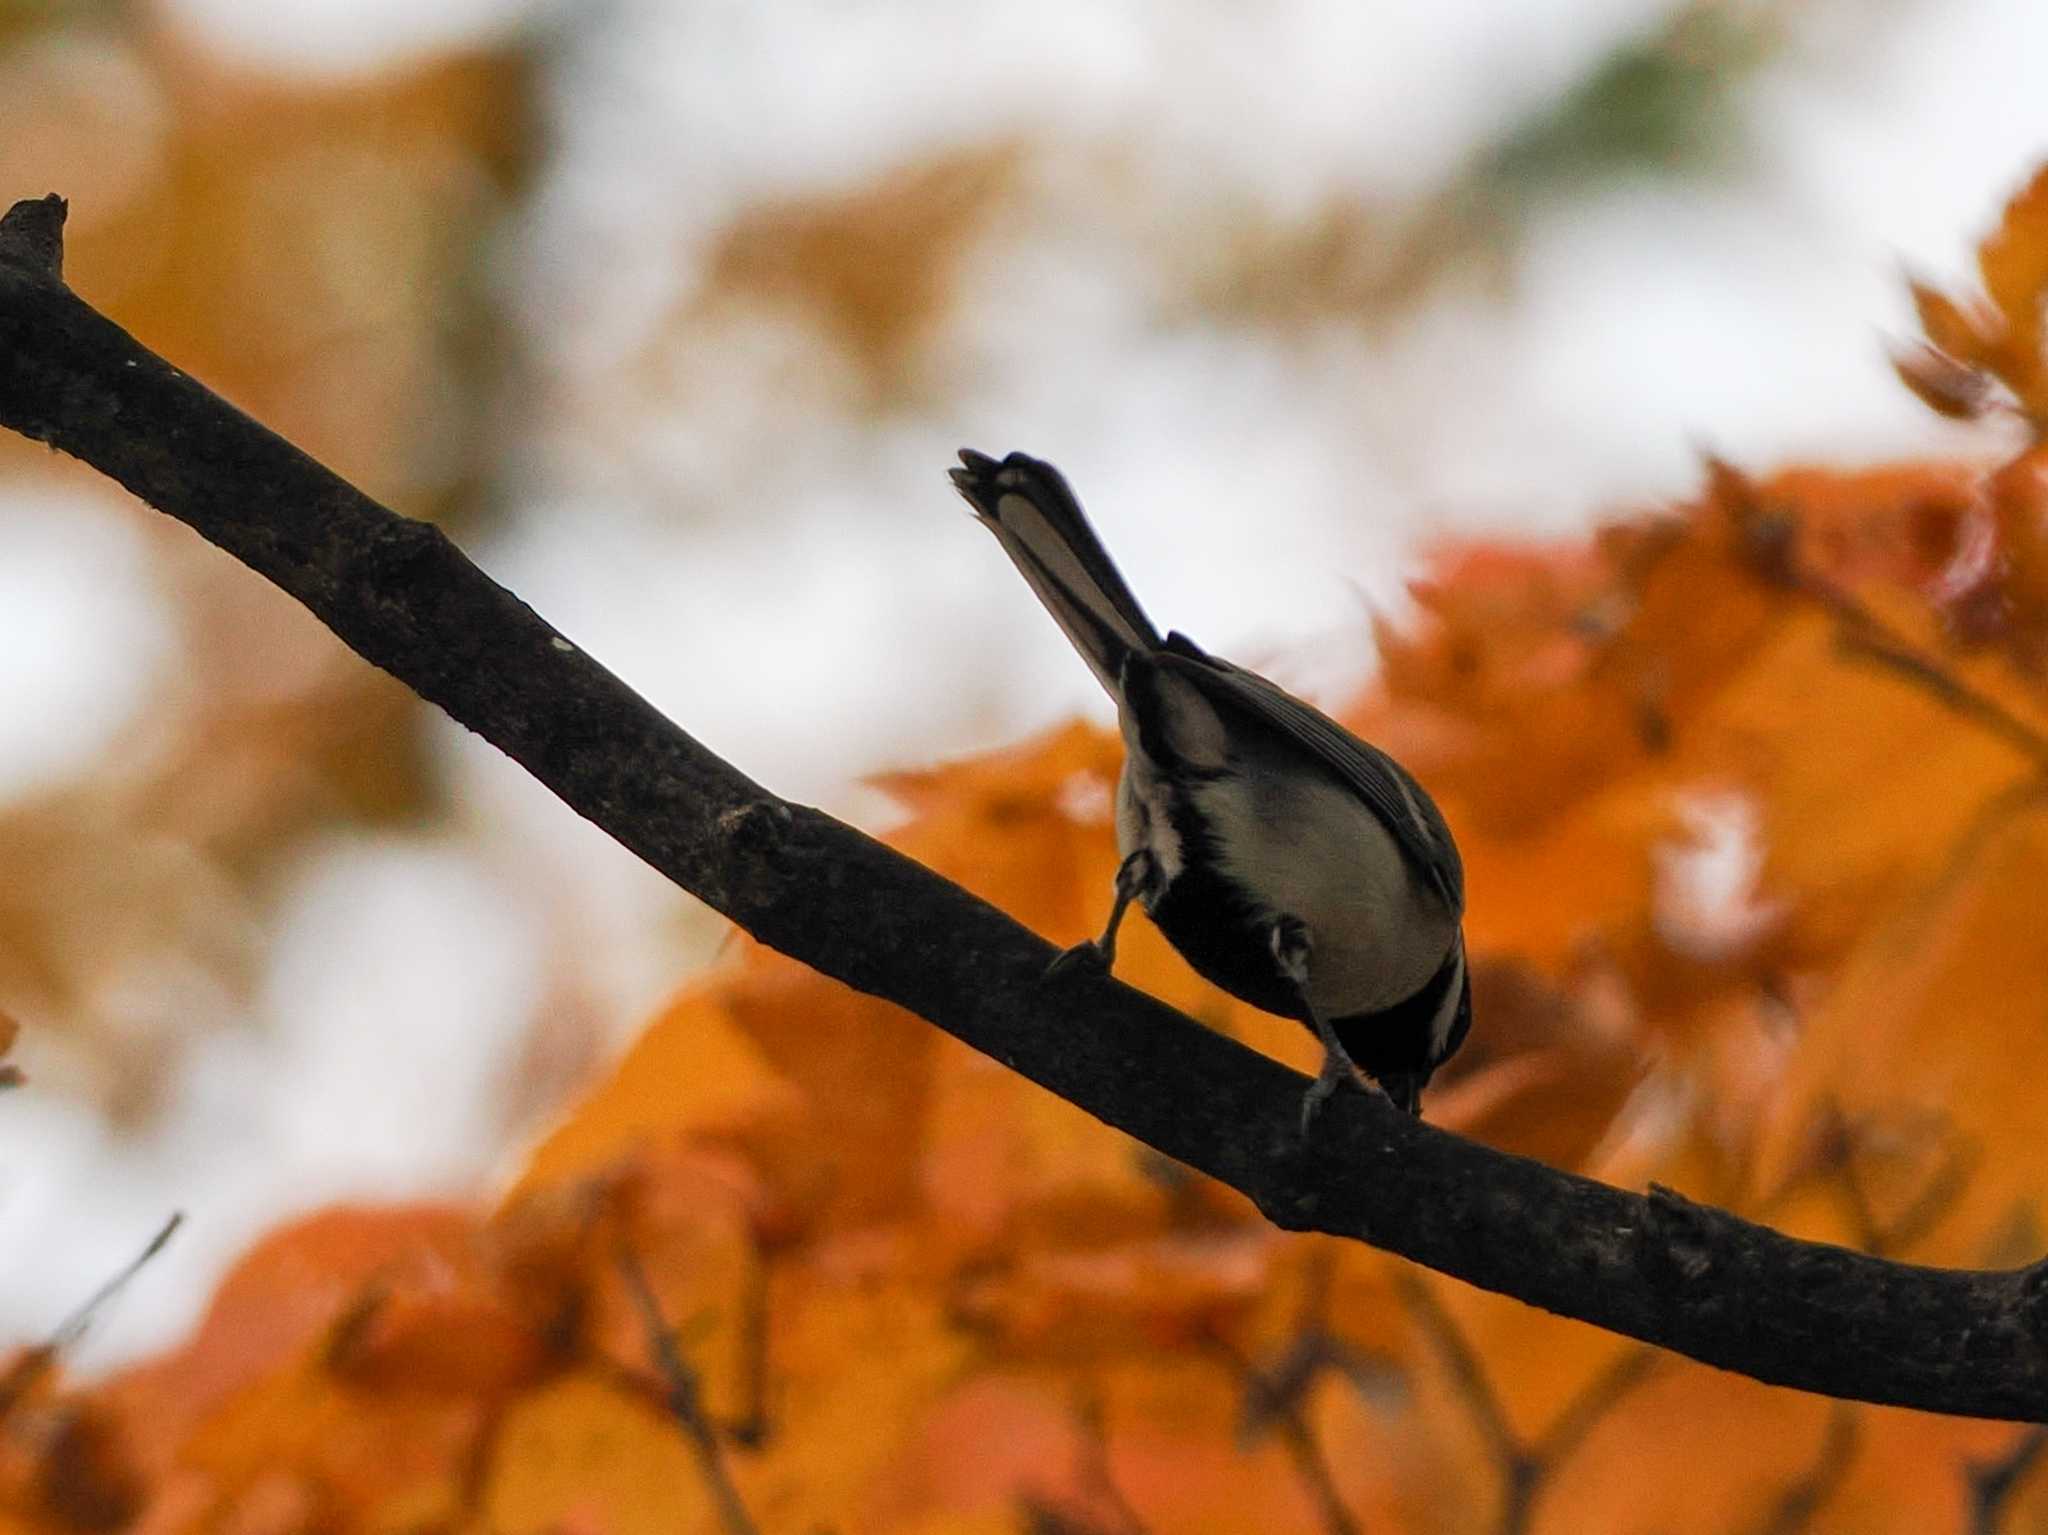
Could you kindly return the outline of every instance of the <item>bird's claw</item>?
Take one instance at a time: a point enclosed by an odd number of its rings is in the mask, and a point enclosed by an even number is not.
[[[1098,940],[1089,939],[1081,942],[1061,952],[1046,969],[1043,979],[1045,983],[1051,983],[1077,973],[1105,974],[1111,963]]]
[[[1349,1085],[1360,1091],[1392,1102],[1391,1097],[1379,1083],[1361,1072],[1346,1059],[1331,1055],[1326,1057],[1316,1079],[1303,1094],[1300,1113],[1300,1133],[1304,1142],[1309,1138],[1313,1123],[1325,1103],[1341,1085]]]
[[[1300,1110],[1300,1136],[1305,1141],[1309,1138],[1313,1123],[1323,1104],[1334,1092],[1342,1078],[1331,1071],[1327,1065],[1303,1095]]]

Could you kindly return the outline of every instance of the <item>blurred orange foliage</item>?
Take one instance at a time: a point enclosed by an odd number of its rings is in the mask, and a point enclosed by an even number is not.
[[[14,196],[60,189],[71,199],[65,256],[67,278],[143,341],[390,504],[449,525],[475,520],[489,447],[474,404],[497,349],[467,275],[531,152],[522,70],[513,56],[480,54],[310,89],[239,71],[184,43],[155,8],[30,7],[0,12],[0,173]],[[77,465],[5,433],[0,468],[18,490],[39,486],[99,503],[132,528],[170,631],[150,704],[86,771],[46,782],[0,806],[0,1007],[83,1041],[70,1058],[116,1123],[147,1123],[182,1051],[252,983],[263,903],[304,850],[344,825],[401,822],[433,804],[424,705],[389,677],[365,666],[293,601]]]
[[[243,1261],[185,1347],[97,1386],[75,1390],[34,1350],[0,1377],[0,1531],[673,1531],[1331,1531],[1960,1531],[2048,1521],[2048,1489],[1978,1473],[2042,1443],[2015,1427],[1832,1404],[1720,1374],[1414,1271],[1361,1246],[1276,1233],[1240,1198],[1162,1161],[914,1019],[748,943],[676,1001],[541,1145],[498,1210],[333,1211],[280,1231]],[[2048,1066],[2048,959],[2031,900],[2048,882],[2048,482],[2031,445],[2010,462],[1748,475],[1716,462],[1697,501],[1617,525],[1586,545],[1441,550],[1412,631],[1382,631],[1383,676],[1351,723],[1400,753],[1443,801],[1470,868],[1477,1027],[1427,1107],[1462,1133],[1631,1186],[1652,1178],[1806,1235],[1927,1262],[1987,1266],[2037,1258],[2048,1166],[2031,1084]],[[1115,741],[1078,725],[984,759],[894,778],[904,848],[1061,942],[1094,930],[1110,889]],[[2024,189],[1983,251],[1984,302],[1920,295],[1930,345],[2043,423],[2040,311],[2048,280],[2048,177]],[[1205,1021],[1307,1066],[1310,1037],[1205,988],[1143,923],[1120,953],[1120,972]]]

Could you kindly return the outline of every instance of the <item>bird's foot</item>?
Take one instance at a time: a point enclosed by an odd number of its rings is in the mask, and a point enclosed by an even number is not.
[[[1384,1098],[1390,1097],[1379,1083],[1362,1073],[1342,1050],[1326,1051],[1322,1066],[1315,1080],[1303,1094],[1300,1113],[1300,1135],[1305,1142],[1310,1136],[1313,1124],[1325,1103],[1340,1086],[1348,1085],[1362,1092]]]
[[[1061,952],[1045,970],[1043,983],[1050,984],[1078,974],[1102,975],[1108,973],[1112,960],[1099,940],[1089,939],[1081,942]]]

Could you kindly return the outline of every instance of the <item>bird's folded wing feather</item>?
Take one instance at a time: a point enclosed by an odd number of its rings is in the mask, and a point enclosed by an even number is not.
[[[1418,872],[1433,883],[1453,913],[1463,915],[1464,877],[1461,859],[1445,821],[1425,790],[1394,759],[1355,736],[1326,715],[1257,674],[1209,655],[1175,632],[1153,660],[1192,682],[1213,700],[1235,706],[1262,719],[1290,738],[1363,798],[1385,824]]]

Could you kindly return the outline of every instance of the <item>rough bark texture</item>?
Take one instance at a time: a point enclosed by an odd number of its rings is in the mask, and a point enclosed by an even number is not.
[[[1042,985],[1052,948],[988,905],[852,828],[765,791],[694,741],[468,561],[438,529],[387,510],[148,350],[65,288],[61,276],[62,199],[19,202],[0,222],[0,424],[87,462],[295,596],[351,647],[519,761],[575,811],[761,940],[853,987],[896,1002],[1135,1138],[1246,1193],[1279,1226],[1355,1238],[1494,1291],[1760,1379],[1822,1393],[1956,1414],[2048,1421],[2048,1268],[1977,1272],[1920,1268],[1791,1238],[1657,1188],[1639,1196],[1464,1141],[1359,1094],[1339,1094],[1303,1146],[1295,1130],[1303,1078],[1117,983],[1085,976]]]

